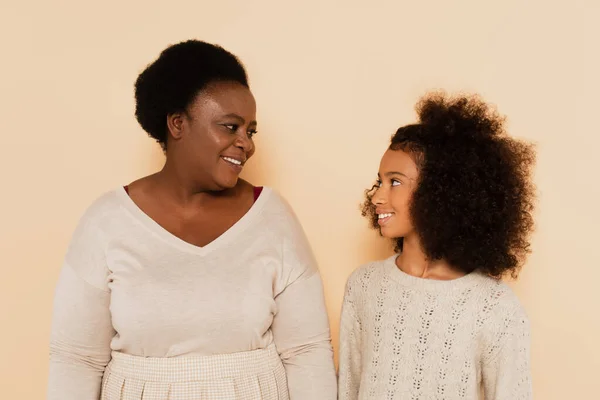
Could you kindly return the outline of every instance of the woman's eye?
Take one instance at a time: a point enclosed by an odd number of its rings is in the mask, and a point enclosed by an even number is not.
[[[397,180],[394,179],[390,182],[392,182],[392,186],[398,186],[402,185],[402,182],[401,182]]]

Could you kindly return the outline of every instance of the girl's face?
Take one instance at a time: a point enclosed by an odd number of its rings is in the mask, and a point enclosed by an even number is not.
[[[410,203],[419,175],[417,166],[409,154],[401,150],[387,150],[383,156],[380,165],[376,190],[372,197],[371,201],[375,205],[378,222],[382,236],[394,239],[408,236],[415,231],[410,216]]]

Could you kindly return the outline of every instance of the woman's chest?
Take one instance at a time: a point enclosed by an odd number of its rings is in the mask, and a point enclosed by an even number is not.
[[[242,335],[260,335],[269,329],[276,310],[273,287],[279,268],[279,261],[275,254],[244,254],[244,250],[233,249],[223,252],[222,256],[201,257],[193,254],[174,253],[167,249],[162,253],[159,248],[149,252],[122,248],[113,250],[109,258],[111,301],[110,309],[114,328],[119,334],[142,338],[160,335],[175,337],[181,342],[194,337],[219,337],[235,331]]]

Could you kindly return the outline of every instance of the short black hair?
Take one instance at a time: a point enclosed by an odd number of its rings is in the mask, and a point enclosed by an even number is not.
[[[233,81],[248,87],[247,75],[244,67],[237,57],[220,46],[197,40],[189,40],[171,46],[162,51],[159,57],[140,74],[135,82],[136,118],[142,128],[166,150],[167,138],[167,116],[172,113],[184,111],[193,101],[198,93],[211,83],[218,81]]]
[[[466,272],[478,270],[498,279],[507,273],[516,277],[530,250],[529,236],[533,229],[534,187],[531,176],[532,168],[535,162],[535,153],[531,144],[509,137],[504,128],[504,119],[477,95],[464,95],[450,97],[439,91],[424,96],[416,106],[419,123],[400,127],[392,137],[389,149],[404,151],[412,155],[419,170],[419,179],[411,200],[410,216],[427,257],[432,260],[444,260]],[[366,200],[363,204],[363,215],[370,219],[372,227],[379,229],[375,208],[370,202],[375,189],[366,190]],[[402,251],[403,240],[399,237],[396,241],[396,251]]]

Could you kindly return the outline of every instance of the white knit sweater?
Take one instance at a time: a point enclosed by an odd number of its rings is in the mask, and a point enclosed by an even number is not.
[[[339,400],[367,399],[430,400],[523,400],[532,398],[531,380],[529,362],[529,327],[528,320],[516,296],[507,285],[476,272],[451,281],[444,281],[418,278],[405,273],[396,267],[394,256],[386,260],[371,263],[356,270],[347,283],[341,322],[339,392]]]

